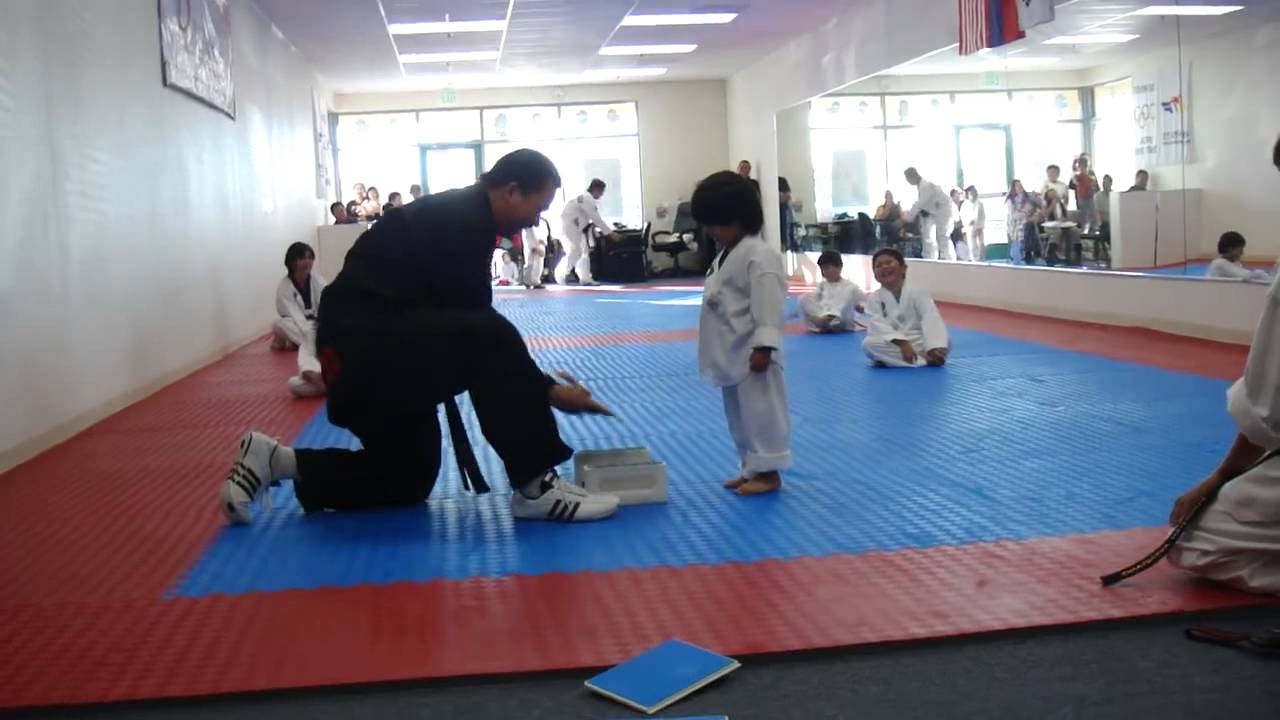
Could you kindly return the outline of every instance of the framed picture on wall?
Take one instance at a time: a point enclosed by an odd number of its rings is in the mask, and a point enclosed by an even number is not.
[[[159,0],[159,23],[164,84],[189,95],[235,118],[235,90],[232,71],[230,11],[227,0]]]

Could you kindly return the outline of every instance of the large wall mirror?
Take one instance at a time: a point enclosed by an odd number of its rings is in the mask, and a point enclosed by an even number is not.
[[[860,254],[891,244],[912,256],[1013,266],[1052,266],[1204,277],[1234,270],[1212,266],[1223,234],[1233,230],[1248,241],[1243,251],[1226,253],[1233,266],[1262,280],[1280,253],[1270,152],[1280,128],[1280,82],[1273,74],[1280,56],[1280,0],[1165,5],[1109,0],[1080,0],[1059,4],[1053,21],[1027,31],[1027,37],[1004,47],[963,56],[952,46],[778,113],[779,175],[785,177],[784,243],[804,252],[831,249]],[[951,201],[948,215],[905,221],[922,190],[934,187]],[[913,167],[921,180],[906,177]]]

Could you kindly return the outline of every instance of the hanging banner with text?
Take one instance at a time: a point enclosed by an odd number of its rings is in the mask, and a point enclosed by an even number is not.
[[[1193,161],[1192,134],[1189,98],[1191,66],[1187,63],[1180,78],[1177,66],[1164,67],[1154,74],[1135,75],[1133,81],[1135,156],[1138,167],[1157,167]]]

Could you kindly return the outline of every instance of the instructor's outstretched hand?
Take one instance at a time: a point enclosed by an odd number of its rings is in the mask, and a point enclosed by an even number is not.
[[[559,371],[555,374],[566,384],[558,384],[551,387],[548,392],[550,404],[557,409],[569,414],[587,413],[615,417],[614,413],[607,407],[595,399],[587,388],[575,377],[564,371]]]

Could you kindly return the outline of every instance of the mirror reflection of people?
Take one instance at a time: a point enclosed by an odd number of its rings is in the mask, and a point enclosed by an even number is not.
[[[785,177],[779,176],[778,181],[779,196],[780,224],[782,240],[781,245],[783,251],[798,251],[799,249],[796,243],[796,220],[793,206],[791,186]]]
[[[923,289],[907,284],[907,262],[898,250],[883,247],[873,255],[872,262],[874,274],[881,287],[867,297],[865,304],[868,330],[861,346],[872,364],[879,367],[909,368],[944,365],[949,355],[951,343],[947,329],[932,297]]]
[[[561,217],[565,255],[556,266],[554,273],[557,284],[566,285],[569,270],[575,270],[579,285],[595,285],[591,272],[589,235],[593,228],[615,241],[619,239],[619,234],[611,229],[600,213],[598,203],[608,189],[604,181],[597,178],[591,180],[586,191],[565,204]]]
[[[742,177],[748,180],[759,194],[760,191],[759,181],[751,177],[751,174],[753,167],[750,161],[744,159],[739,162],[737,169],[737,173]]]
[[[472,186],[424,197],[368,229],[347,253],[342,271],[326,290],[318,321],[317,347],[328,392],[328,421],[353,432],[362,448],[293,449],[259,432],[242,436],[236,460],[221,492],[220,505],[232,523],[250,523],[255,505],[273,481],[290,477],[294,494],[306,513],[417,506],[429,497],[440,469],[442,446],[437,407],[443,402],[453,438],[467,438],[453,397],[467,391],[484,436],[502,461],[511,487],[510,510],[516,519],[576,522],[605,518],[617,512],[618,497],[589,492],[560,478],[555,469],[574,455],[562,440],[552,411],[610,413],[572,376],[548,377],[537,367],[517,329],[493,308],[488,268],[495,236],[513,234],[536,223],[559,190],[559,175],[549,158],[533,150],[521,149],[504,156]]]
[[[903,172],[906,181],[917,188],[918,200],[902,217],[908,223],[919,220],[924,258],[931,259],[955,260],[954,250],[948,236],[951,229],[951,200],[947,192],[937,185],[922,178],[916,168],[910,167]]]
[[[1213,278],[1236,279],[1257,282],[1270,282],[1271,276],[1266,271],[1249,269],[1241,262],[1247,245],[1246,240],[1241,233],[1233,231],[1227,231],[1221,235],[1217,245],[1218,257],[1213,259],[1206,270],[1206,276]]]
[[[693,216],[716,242],[719,250],[705,281],[699,326],[698,355],[700,376],[722,389],[725,415],[740,461],[738,475],[724,484],[739,495],[753,495],[777,491],[782,485],[781,471],[791,466],[790,425],[783,371],[782,344],[787,287],[782,254],[760,237],[764,219],[762,204],[754,187],[741,176],[724,170],[700,181],[691,198]]]
[[[1147,191],[1149,183],[1150,176],[1148,171],[1144,169],[1136,172],[1133,186],[1129,188],[1128,192],[1143,191]]]

